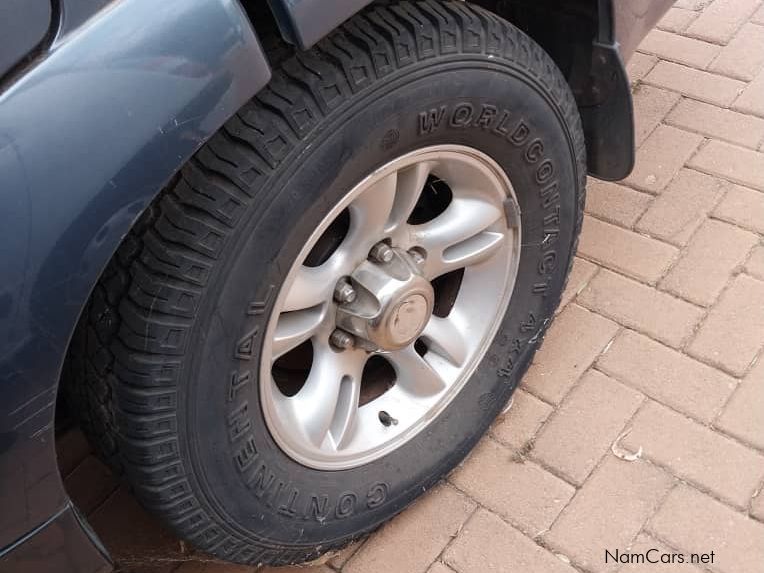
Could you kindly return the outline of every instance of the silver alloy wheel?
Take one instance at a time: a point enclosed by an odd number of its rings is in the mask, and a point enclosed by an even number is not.
[[[289,272],[279,294],[266,333],[261,362],[260,389],[265,420],[274,439],[287,455],[307,467],[324,470],[350,469],[373,461],[402,445],[438,416],[461,390],[491,344],[509,303],[520,259],[521,225],[515,194],[507,176],[491,158],[476,149],[452,144],[424,148],[397,158],[365,178],[338,203],[313,232]],[[312,348],[309,370],[300,388],[292,396],[282,391],[273,376],[275,362],[308,342]],[[374,356],[381,356],[394,368],[394,383],[385,392],[364,404],[359,403],[365,364]],[[421,224],[408,223],[424,189],[434,179],[447,183],[452,198],[445,210]],[[429,281],[463,268],[463,274],[448,314],[437,317],[428,306]],[[344,211],[350,217],[346,234],[325,261],[314,267],[304,264],[316,244]],[[406,337],[418,340],[399,348],[385,342],[405,330]],[[367,318],[361,304],[375,304],[377,319]],[[401,326],[402,308],[416,317]],[[355,301],[356,290],[367,303]]]

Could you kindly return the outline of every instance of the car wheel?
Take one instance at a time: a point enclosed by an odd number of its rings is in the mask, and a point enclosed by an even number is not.
[[[559,302],[580,231],[586,169],[583,136],[573,94],[549,57],[528,37],[492,13],[461,2],[427,2],[376,5],[352,19],[310,51],[291,55],[274,73],[272,81],[204,145],[144,215],[104,274],[78,327],[72,364],[84,426],[104,456],[120,469],[145,506],[201,550],[234,562],[280,564],[303,562],[364,535],[398,513],[463,459],[506,403],[536,350]]]

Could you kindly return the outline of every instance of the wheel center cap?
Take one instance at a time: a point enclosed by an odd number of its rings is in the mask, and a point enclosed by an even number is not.
[[[434,292],[431,284],[422,276],[415,260],[407,252],[393,248],[394,255],[391,261],[383,263],[363,261],[350,276],[358,295],[353,302],[340,305],[337,311],[337,326],[355,335],[359,345],[370,350],[380,349],[389,351],[401,349],[414,342],[425,328],[432,313],[434,302]]]

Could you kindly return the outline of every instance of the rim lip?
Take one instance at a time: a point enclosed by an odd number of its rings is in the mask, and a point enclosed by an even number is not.
[[[294,260],[279,291],[268,321],[261,353],[258,384],[262,409],[268,431],[280,449],[290,458],[300,464],[315,470],[336,471],[356,468],[377,460],[397,449],[412,439],[433,422],[451,403],[467,384],[493,342],[509,305],[515,286],[522,249],[522,226],[520,213],[516,214],[516,226],[506,232],[514,234],[503,294],[490,327],[484,331],[483,338],[475,352],[458,377],[431,408],[406,430],[381,445],[360,453],[330,459],[331,453],[320,456],[310,456],[295,448],[283,434],[290,434],[280,429],[284,422],[280,419],[275,405],[271,403],[275,385],[271,375],[273,338],[283,303],[303,262],[315,244],[336,217],[373,184],[389,174],[427,160],[430,155],[444,153],[465,155],[482,163],[502,183],[503,191],[517,203],[517,197],[509,177],[493,158],[473,147],[451,144],[424,147],[404,154],[376,169],[357,184],[327,213],[306,241],[304,246]]]

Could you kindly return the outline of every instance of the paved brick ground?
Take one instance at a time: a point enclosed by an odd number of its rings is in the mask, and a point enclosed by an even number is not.
[[[638,163],[633,175],[621,185],[591,181],[586,220],[578,256],[560,313],[512,405],[467,461],[441,485],[367,541],[303,573],[481,573],[497,571],[558,573],[623,571],[752,573],[764,571],[764,130],[764,3],[760,0],[680,0],[644,42],[630,65],[637,113]],[[125,571],[160,573],[252,573],[252,569],[208,562],[188,550],[149,518],[91,455],[72,471],[73,461],[84,456],[87,448],[76,435],[68,437],[67,484]],[[715,552],[714,564],[671,566],[605,564],[604,548],[644,550],[653,547],[672,552]],[[642,452],[637,461],[625,461],[613,454]]]

